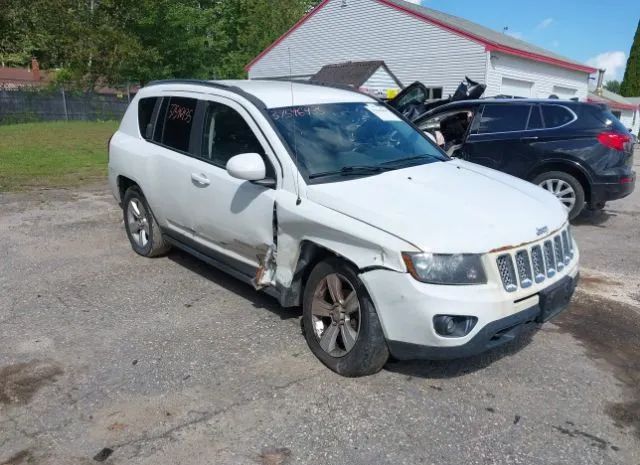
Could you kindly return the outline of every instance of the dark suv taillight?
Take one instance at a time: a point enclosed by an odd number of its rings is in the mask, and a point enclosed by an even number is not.
[[[605,146],[612,149],[620,151],[624,151],[625,144],[631,140],[631,136],[628,134],[623,134],[615,132],[609,131],[598,134],[597,138],[600,143]]]

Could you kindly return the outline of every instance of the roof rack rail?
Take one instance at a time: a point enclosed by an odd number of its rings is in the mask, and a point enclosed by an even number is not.
[[[262,100],[238,87],[213,81],[198,79],[167,79],[165,80],[155,80],[148,83],[145,87],[167,84],[187,84],[198,85],[225,90],[235,93],[243,97],[261,109],[265,109],[266,105]]]

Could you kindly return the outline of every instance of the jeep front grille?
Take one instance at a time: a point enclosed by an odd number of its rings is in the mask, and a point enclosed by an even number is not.
[[[517,284],[514,267],[511,255],[506,254],[498,257],[497,262],[498,268],[504,288],[509,292],[517,291]]]
[[[550,278],[563,271],[575,256],[573,241],[569,229],[566,228],[551,238],[534,244],[526,248],[516,249],[513,253],[505,253],[498,256],[496,262],[498,270],[503,286],[507,292],[513,292],[520,288],[524,289],[538,283],[542,283],[545,279]]]

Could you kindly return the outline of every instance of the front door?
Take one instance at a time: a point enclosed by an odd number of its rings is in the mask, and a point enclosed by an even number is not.
[[[273,155],[250,115],[239,104],[218,96],[216,101],[208,100],[201,102],[198,135],[199,139],[195,145],[197,152],[193,154],[192,167],[192,181],[189,210],[192,228],[196,242],[247,267],[255,269],[273,241],[273,216],[276,192],[274,188],[231,177],[226,170],[226,163],[233,156],[244,153],[258,153],[263,156],[267,170],[267,177],[275,179],[276,175],[272,163]]]

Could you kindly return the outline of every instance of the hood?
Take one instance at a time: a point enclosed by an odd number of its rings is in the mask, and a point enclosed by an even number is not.
[[[436,253],[484,253],[502,247],[514,246],[541,238],[541,228],[547,227],[549,233],[563,226],[567,220],[567,212],[559,201],[550,193],[530,183],[500,172],[459,160],[427,164],[388,172],[372,176],[330,183],[307,186],[307,197],[314,202],[385,231],[412,244],[421,250]]]

